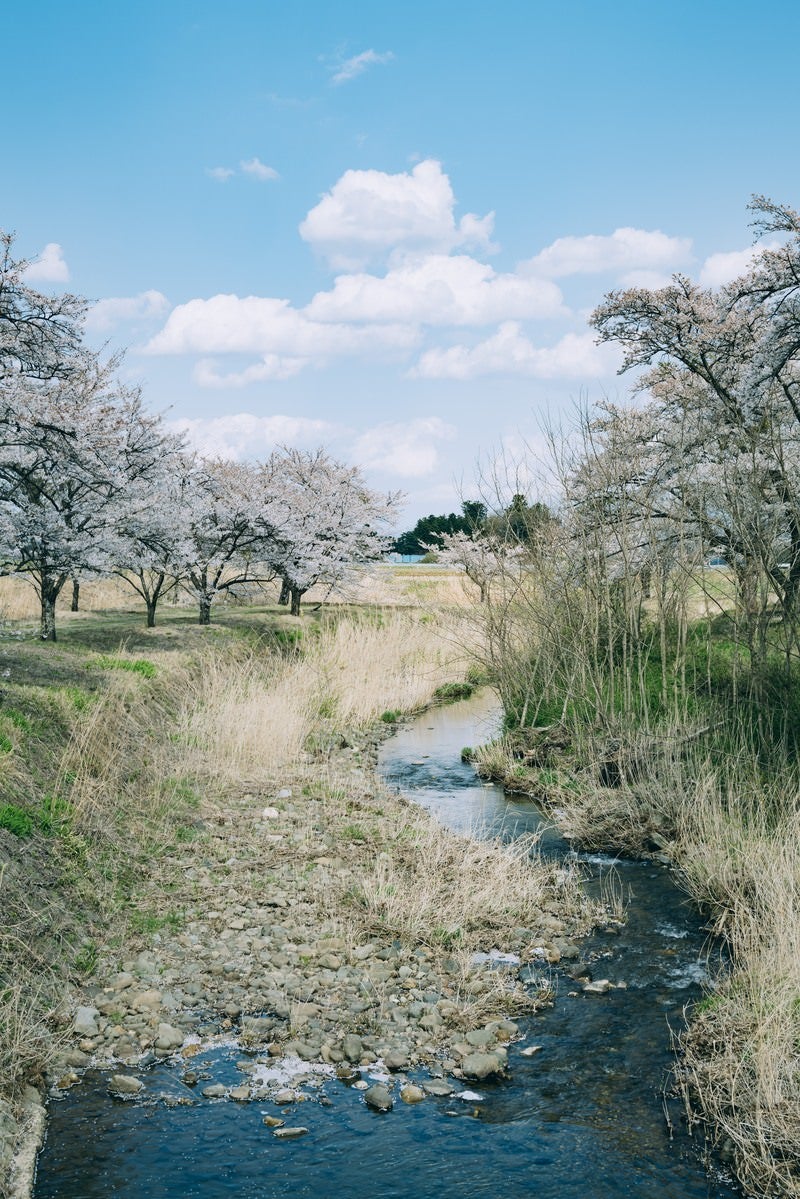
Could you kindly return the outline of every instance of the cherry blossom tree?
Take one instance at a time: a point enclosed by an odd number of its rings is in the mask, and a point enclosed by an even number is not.
[[[508,579],[520,566],[523,552],[520,544],[478,531],[471,535],[461,532],[441,535],[441,544],[428,547],[440,563],[462,568],[470,581],[478,588],[481,602],[487,602],[492,581],[498,578]]]
[[[184,439],[162,432],[159,458],[147,476],[135,479],[130,487],[120,521],[115,573],[145,601],[147,628],[155,627],[157,606],[160,600],[178,587],[184,576],[192,554],[190,537],[191,517],[189,498],[190,480],[195,467],[194,460],[186,453]]]
[[[48,379],[70,370],[80,343],[80,324],[87,307],[86,301],[72,295],[47,296],[30,287],[25,281],[25,274],[30,262],[13,257],[13,235],[0,231],[0,376],[20,374],[35,378]]]
[[[29,574],[40,598],[42,639],[56,640],[55,603],[66,581],[73,576],[110,571],[118,546],[117,531],[131,481],[148,477],[157,463],[162,445],[157,420],[144,412],[139,391],[121,386],[115,378],[117,359],[104,362],[85,351],[72,355],[67,374],[36,380],[17,375],[0,379],[0,393],[11,433],[0,440],[0,559],[6,569]]]
[[[788,638],[794,640],[800,618],[800,257],[800,217],[792,210],[758,197],[753,203],[758,232],[784,233],[785,243],[757,254],[747,272],[720,289],[705,289],[678,275],[668,287],[655,291],[632,289],[610,294],[592,317],[601,340],[619,342],[626,351],[622,370],[640,369],[638,387],[650,393],[650,415],[661,454],[663,491],[685,525],[690,520],[707,550],[720,549],[733,570],[753,652],[763,658],[775,595]]]
[[[269,562],[282,581],[281,602],[291,604],[291,613],[299,616],[302,597],[312,586],[322,583],[330,589],[341,588],[353,580],[359,565],[379,557],[385,552],[387,542],[381,531],[394,519],[399,503],[399,494],[382,495],[369,489],[358,469],[334,460],[325,450],[307,451],[285,447],[272,455],[261,471],[264,490],[273,497],[270,507],[273,534]]]
[[[220,592],[233,592],[239,587],[273,578],[275,573],[270,551],[274,537],[274,495],[263,473],[255,464],[217,459],[196,462],[185,474],[182,502],[187,507],[186,556],[183,573],[187,583],[199,606],[199,624],[209,625],[213,601]]]

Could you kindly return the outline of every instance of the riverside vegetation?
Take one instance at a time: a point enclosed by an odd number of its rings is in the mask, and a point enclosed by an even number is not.
[[[515,1014],[549,1001],[545,974],[538,990],[473,959],[474,950],[515,950],[524,962],[557,960],[598,917],[573,874],[530,856],[531,845],[477,842],[445,831],[430,816],[385,791],[372,771],[376,746],[395,718],[463,687],[465,672],[463,612],[433,617],[412,609],[353,609],[295,619],[276,607],[227,609],[216,626],[202,628],[179,609],[168,610],[159,629],[144,629],[124,611],[73,614],[57,647],[23,636],[25,624],[7,624],[0,645],[3,806],[0,810],[0,893],[3,909],[0,1006],[0,1172],[11,1195],[24,1194],[31,1177],[32,1145],[42,1128],[42,1089],[76,1086],[86,1063],[137,1063],[183,1050],[188,1081],[198,1042],[228,1030],[257,1060],[287,1053],[337,1066],[341,1073],[381,1056],[392,1071],[427,1063],[436,1076],[427,1089],[447,1091],[442,1072],[478,1079],[505,1069],[505,1043],[516,1035]],[[110,1083],[122,1094],[142,1084],[120,1073]],[[246,1077],[233,1099],[259,1094],[255,1079]],[[414,1102],[427,1092],[409,1085],[401,1097]]]
[[[654,854],[670,862],[725,942],[731,964],[693,1016],[681,1043],[678,1070],[689,1118],[730,1155],[743,1186],[753,1195],[800,1195],[800,464],[797,337],[800,214],[757,197],[752,204],[757,232],[777,234],[780,240],[756,255],[745,275],[718,289],[702,288],[679,276],[661,290],[634,288],[608,296],[591,318],[601,340],[620,343],[625,368],[644,368],[636,387],[647,394],[637,406],[605,403],[549,437],[558,510],[514,540],[478,529],[469,547],[444,536],[447,561],[458,555],[482,596],[481,621],[488,667],[499,688],[507,717],[504,737],[473,755],[480,770],[541,798],[567,834],[584,845]]]

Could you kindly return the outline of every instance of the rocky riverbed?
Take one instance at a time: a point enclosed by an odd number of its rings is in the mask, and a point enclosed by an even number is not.
[[[206,1046],[222,1038],[233,1039],[245,1057],[239,1080],[206,1096],[241,1103],[276,1096],[288,1084],[279,1063],[294,1063],[294,1077],[304,1079],[320,1068],[364,1089],[367,1104],[387,1110],[397,1099],[416,1103],[443,1086],[448,1093],[507,1071],[507,1044],[518,1036],[514,1015],[549,1002],[548,964],[580,957],[578,940],[598,911],[575,901],[575,888],[552,887],[533,927],[490,928],[481,940],[480,913],[475,913],[466,943],[453,947],[432,928],[411,939],[376,923],[358,902],[359,884],[408,827],[409,804],[386,791],[373,770],[382,731],[340,744],[332,754],[301,762],[267,791],[242,791],[204,812],[195,837],[155,860],[147,890],[137,901],[154,931],[129,937],[119,950],[101,952],[91,983],[65,999],[60,1015],[66,1042],[46,1081],[55,1095],[80,1084],[87,1068],[108,1070],[108,1089],[119,1098],[135,1097],[148,1087],[148,1066],[172,1056],[183,1063],[183,1081],[199,1095],[208,1090],[193,1064]],[[426,1066],[428,1083],[406,1082],[405,1071]],[[369,1085],[360,1071],[377,1065],[379,1077]],[[433,820],[414,811],[413,820]]]

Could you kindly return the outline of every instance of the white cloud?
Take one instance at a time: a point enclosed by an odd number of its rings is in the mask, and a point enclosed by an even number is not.
[[[554,278],[582,273],[625,272],[640,270],[670,271],[691,257],[691,239],[671,237],[657,230],[650,231],[626,227],[617,229],[610,235],[569,236],[558,239],[531,259],[521,263],[519,269],[521,273]]]
[[[433,325],[471,325],[494,324],[509,318],[530,319],[565,314],[560,290],[551,281],[521,278],[513,274],[497,274],[492,267],[466,255],[431,255],[398,265],[383,277],[363,273],[339,275],[331,291],[316,294],[304,312],[312,319],[324,321],[385,322],[421,323]]]
[[[366,469],[409,478],[421,477],[431,473],[437,468],[439,457],[436,441],[453,440],[457,435],[457,430],[437,417],[427,417],[404,422],[382,424],[362,434],[355,442],[352,451],[354,459]]]
[[[150,289],[133,297],[113,297],[100,300],[87,312],[86,323],[87,329],[95,331],[105,331],[122,322],[145,320],[162,316],[169,306],[166,297],[158,291]]]
[[[329,258],[334,266],[347,270],[358,269],[371,259],[399,249],[448,252],[457,247],[470,245],[489,249],[495,214],[481,218],[469,213],[457,223],[454,216],[455,198],[448,178],[437,161],[427,160],[416,165],[411,172],[390,174],[375,170],[347,170],[299,225],[302,238]]]
[[[232,168],[221,166],[211,168],[207,168],[206,173],[212,178],[218,182],[224,183],[236,173]]]
[[[650,290],[659,290],[671,284],[672,280],[672,275],[652,270],[642,269],[628,272],[621,277],[620,282],[625,288],[642,288]]]
[[[68,267],[64,259],[61,245],[57,243],[48,243],[36,260],[25,270],[25,280],[32,282],[67,282],[70,276]]]
[[[259,363],[253,364],[238,372],[219,373],[215,360],[204,358],[198,362],[193,373],[195,381],[201,386],[211,388],[240,388],[253,383],[287,379],[297,374],[308,364],[308,360],[301,358],[283,357],[273,354],[266,354]]]
[[[412,373],[415,377],[465,380],[487,375],[520,375],[545,379],[563,377],[574,378],[596,378],[613,374],[619,362],[619,350],[613,345],[596,346],[593,334],[566,333],[552,348],[536,348],[523,333],[518,322],[509,321],[503,324],[492,336],[472,347],[460,345],[430,350],[423,354]]]
[[[380,53],[371,48],[346,60],[333,69],[334,73],[331,79],[331,84],[337,86],[349,81],[360,75],[370,66],[384,64],[392,60],[395,55],[390,51]]]
[[[249,160],[242,160],[240,163],[240,168],[242,172],[255,178],[261,181],[278,180],[280,177],[279,173],[273,168],[261,162],[257,156]]]
[[[261,417],[248,413],[239,413],[227,416],[211,418],[179,419],[167,422],[172,430],[186,434],[191,445],[200,453],[208,457],[224,457],[240,459],[260,454],[284,443],[296,445],[315,445],[337,433],[337,427],[324,421],[280,415]]]
[[[778,249],[779,241],[772,242],[753,245],[741,250],[735,251],[715,253],[706,258],[699,273],[698,282],[704,287],[720,287],[743,275],[748,270],[755,259],[766,250]]]
[[[193,354],[246,353],[305,359],[316,362],[332,356],[410,349],[418,342],[417,330],[398,324],[386,324],[370,328],[343,324],[314,322],[283,299],[253,296],[241,298],[235,295],[219,295],[206,299],[194,299],[173,309],[161,331],[153,337],[145,348],[149,354]]]

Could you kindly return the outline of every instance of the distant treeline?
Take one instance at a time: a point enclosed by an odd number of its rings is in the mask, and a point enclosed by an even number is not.
[[[414,527],[398,536],[393,543],[393,551],[405,555],[424,554],[441,546],[446,535],[460,533],[471,535],[478,533],[488,533],[509,541],[528,542],[533,531],[554,518],[547,506],[539,501],[530,505],[524,495],[516,493],[506,508],[490,513],[486,503],[474,500],[462,502],[461,513],[433,514],[420,518]]]

